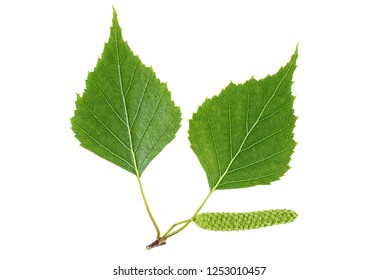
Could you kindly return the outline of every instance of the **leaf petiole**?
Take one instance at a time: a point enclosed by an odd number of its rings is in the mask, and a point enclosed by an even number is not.
[[[137,177],[138,182],[140,190],[144,203],[145,207],[152,222],[156,230],[157,234],[157,239],[160,238],[160,231],[158,226],[154,218],[150,209],[145,195],[144,192],[142,184],[140,177],[137,172],[136,178]]]
[[[189,219],[176,223],[170,227],[168,231],[164,234],[163,238],[167,238],[167,237],[172,230],[179,225],[189,222],[191,222],[191,219]]]
[[[191,218],[177,223],[170,227],[170,229],[166,232],[162,238],[165,240],[166,240],[170,237],[180,232],[187,227],[190,223],[194,221],[196,217],[203,207],[209,198],[212,194],[217,188],[219,184],[220,180],[219,181],[211,190],[200,205],[194,213]],[[177,226],[183,224],[183,223],[185,224],[175,231],[171,233],[170,232]]]

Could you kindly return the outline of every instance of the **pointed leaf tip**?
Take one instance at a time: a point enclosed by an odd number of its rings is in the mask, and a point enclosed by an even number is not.
[[[120,28],[118,20],[118,15],[114,7],[112,5],[113,12],[112,23],[112,27]]]
[[[293,73],[296,67],[297,48],[288,63],[279,69],[277,73],[260,80],[251,79],[242,84],[236,85],[231,83],[221,91],[219,95],[204,101],[190,121],[189,128],[189,139],[193,150],[197,156],[207,175],[210,189],[230,189],[269,184],[274,181],[279,180],[289,168],[289,161],[296,145],[292,135],[296,119],[293,108],[294,97],[291,90]]]
[[[89,73],[86,82],[86,88],[82,96],[77,98],[74,116],[71,120],[73,132],[83,147],[105,159],[137,175],[141,175],[148,165],[175,136],[180,126],[181,113],[172,100],[170,92],[156,77],[151,67],[147,67],[141,63],[140,59],[134,54],[122,38],[121,29],[118,24],[117,14],[113,6],[113,24],[108,42],[104,45],[104,49],[101,57],[98,61],[95,70]]]

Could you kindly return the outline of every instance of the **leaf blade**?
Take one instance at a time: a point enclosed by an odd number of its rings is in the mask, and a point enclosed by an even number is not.
[[[294,98],[291,92],[292,78],[296,65],[298,54],[297,47],[295,52],[292,56],[290,61],[275,74],[260,80],[251,79],[242,84],[237,85],[230,83],[219,95],[205,101],[199,108],[190,121],[189,130],[189,139],[193,150],[197,156],[207,175],[209,187],[219,189],[241,188],[270,183],[280,178],[289,168],[288,164],[296,144],[292,137],[296,119],[292,106]]]
[[[82,96],[77,96],[75,113],[71,120],[73,132],[84,148],[138,176],[140,176],[151,161],[174,137],[180,126],[181,116],[180,110],[171,99],[171,95],[166,85],[160,82],[151,67],[146,67],[132,51],[123,38],[115,10],[114,10],[109,40],[105,43],[103,52],[93,72],[89,73],[86,82],[86,88]]]

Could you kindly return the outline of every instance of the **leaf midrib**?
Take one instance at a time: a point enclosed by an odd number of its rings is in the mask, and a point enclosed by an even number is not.
[[[276,95],[277,91],[284,80],[288,75],[290,70],[295,62],[295,60],[293,60],[289,66],[287,71],[278,84],[270,98],[265,105],[262,110],[257,119],[251,128],[247,133],[247,134],[240,145],[239,149],[233,157],[228,165],[222,175],[217,182],[212,188],[212,190],[216,190],[220,185],[224,177],[225,177],[234,161],[240,153],[247,139],[258,123],[263,114],[267,107],[274,97]]]
[[[136,174],[137,177],[139,177],[139,173],[136,160],[131,133],[131,131],[129,123],[128,113],[126,105],[125,98],[126,94],[124,94],[124,91],[122,81],[121,67],[120,60],[118,45],[117,34],[114,35],[117,59],[118,74],[120,87],[121,98],[122,98],[126,124],[128,136],[130,144],[130,150],[132,155],[134,167]],[[132,78],[131,82],[131,84],[133,80]],[[130,88],[129,86],[128,90],[128,92]],[[119,32],[121,32],[120,29]]]

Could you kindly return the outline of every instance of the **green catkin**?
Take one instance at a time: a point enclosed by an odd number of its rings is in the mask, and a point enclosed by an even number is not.
[[[230,213],[226,212],[218,212],[213,213],[209,212],[200,214],[195,218],[194,222],[200,227],[207,230],[218,231],[233,231],[253,229],[275,225],[288,223],[293,221],[297,218],[297,213],[291,210],[283,209],[278,209],[276,210],[267,210],[251,212]]]

